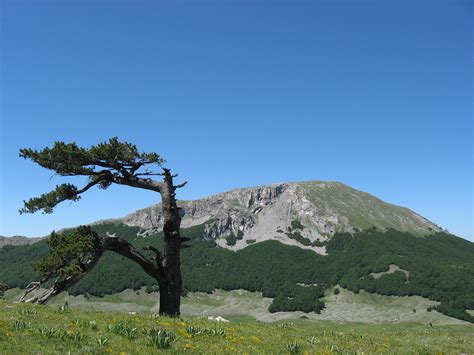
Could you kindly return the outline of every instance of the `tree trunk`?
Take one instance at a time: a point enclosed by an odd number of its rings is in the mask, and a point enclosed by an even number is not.
[[[180,315],[180,301],[182,289],[182,280],[180,266],[180,257],[181,243],[180,230],[181,218],[179,209],[176,204],[175,193],[176,188],[173,184],[173,176],[168,169],[164,169],[164,183],[161,189],[162,203],[162,211],[164,222],[163,230],[164,234],[164,256],[163,260],[164,280],[159,283],[160,293],[160,307],[159,314],[168,316],[175,317]]]
[[[162,315],[172,317],[178,317],[180,314],[180,307],[181,287],[176,287],[176,285],[172,285],[167,283],[159,284],[159,289],[160,297],[159,301],[160,303],[159,314]]]

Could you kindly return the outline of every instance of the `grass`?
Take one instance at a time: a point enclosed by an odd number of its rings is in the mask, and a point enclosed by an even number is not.
[[[406,208],[387,203],[367,193],[352,188],[346,185],[337,182],[319,181],[308,181],[298,185],[304,189],[309,200],[317,206],[324,209],[328,207],[335,211],[339,211],[343,215],[348,218],[352,225],[360,230],[369,229],[375,226],[380,229],[391,228],[407,231],[416,236],[421,237],[429,233],[428,225],[422,227],[414,212]],[[325,184],[326,188],[319,188],[318,184]]]
[[[474,325],[436,325],[432,326],[420,324],[360,324],[354,323],[338,324],[331,322],[306,319],[296,319],[289,322],[263,323],[247,318],[233,319],[228,323],[219,323],[196,317],[186,317],[182,319],[173,319],[152,314],[141,314],[133,315],[82,310],[78,308],[72,308],[67,312],[58,312],[59,306],[42,306],[15,304],[0,300],[0,354],[42,353],[101,354],[110,353],[127,354],[157,353],[163,351],[178,353],[186,351],[200,353],[287,353],[354,353],[358,352],[373,353],[468,353],[474,349]]]
[[[444,324],[458,324],[464,322],[446,316],[435,311],[427,312],[428,307],[437,305],[439,303],[418,296],[402,297],[377,295],[361,291],[358,295],[339,286],[340,293],[335,295],[333,289],[327,289],[325,299],[326,307],[320,314],[297,312],[287,312],[269,313],[268,308],[271,303],[272,299],[262,297],[261,292],[252,292],[241,290],[228,291],[216,290],[211,294],[199,293],[191,293],[182,298],[182,314],[186,317],[198,314],[205,316],[222,316],[233,321],[242,322],[247,319],[271,322],[280,321],[287,321],[304,316],[310,319],[337,322],[388,323],[418,323],[439,325]],[[158,293],[147,294],[142,288],[139,295],[134,291],[129,289],[116,294],[99,297],[91,296],[88,300],[83,296],[72,297],[65,292],[52,299],[49,304],[58,309],[67,302],[71,308],[79,308],[90,311],[98,310],[121,313],[135,312],[143,314],[149,314],[158,311]],[[19,299],[21,291],[17,289],[9,289],[5,295],[7,300],[13,302]]]

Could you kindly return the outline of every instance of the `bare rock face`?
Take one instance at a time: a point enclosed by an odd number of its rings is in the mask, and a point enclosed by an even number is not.
[[[280,185],[261,187],[253,189],[240,189],[208,197],[200,200],[190,201],[179,201],[178,204],[182,211],[183,218],[181,227],[185,228],[204,223],[213,220],[207,226],[205,235],[209,238],[215,239],[221,236],[240,231],[244,232],[252,228],[256,224],[255,216],[266,206],[271,205],[285,189],[285,184]],[[131,226],[138,226],[146,230],[155,231],[162,228],[161,205],[156,205],[149,208],[137,211],[123,218],[124,223]]]
[[[393,228],[419,235],[440,231],[439,227],[409,209],[386,203],[368,194],[337,182],[311,181],[299,183],[284,183],[252,188],[239,189],[192,201],[178,201],[178,205],[182,210],[182,228],[205,224],[204,238],[215,240],[219,246],[236,250],[243,248],[250,244],[270,239],[274,239],[283,243],[313,250],[321,254],[325,254],[324,242],[338,232],[353,232],[373,227],[381,229]],[[140,227],[147,233],[152,233],[162,229],[161,205],[155,206],[134,212],[120,220],[127,225]],[[228,243],[226,238],[231,235],[238,236],[236,243]]]

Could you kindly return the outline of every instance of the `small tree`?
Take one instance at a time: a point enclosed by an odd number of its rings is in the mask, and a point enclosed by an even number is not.
[[[0,299],[3,299],[4,297],[4,292],[8,290],[9,287],[6,284],[0,283]]]
[[[163,167],[164,160],[156,153],[140,153],[135,145],[127,142],[121,142],[115,137],[108,141],[89,148],[80,147],[73,143],[55,142],[52,148],[45,148],[40,151],[29,149],[20,149],[20,157],[29,159],[61,176],[86,176],[89,182],[81,188],[69,183],[58,185],[54,190],[24,202],[24,206],[19,213],[34,213],[41,210],[45,213],[52,213],[55,206],[66,200],[78,201],[83,193],[95,186],[105,190],[113,184],[125,185],[157,192],[161,195],[164,241],[163,253],[151,246],[145,248],[155,253],[154,259],[148,259],[124,239],[112,237],[100,237],[88,227],[80,227],[68,233],[57,234],[53,232],[49,240],[50,254],[34,267],[45,275],[40,284],[50,279],[55,279],[51,288],[45,293],[28,301],[42,304],[78,281],[86,273],[91,270],[105,251],[113,251],[132,260],[141,266],[145,272],[157,281],[160,293],[160,314],[177,317],[180,313],[180,299],[182,288],[182,280],[180,268],[180,251],[185,238],[181,238],[180,233],[181,216],[175,197],[175,191],[187,182],[175,186],[173,180],[177,175],[172,175],[169,169]],[[148,169],[151,164],[160,167],[162,172],[158,173]],[[162,181],[153,180],[150,176],[162,176]],[[31,289],[39,289],[38,283],[34,283]]]

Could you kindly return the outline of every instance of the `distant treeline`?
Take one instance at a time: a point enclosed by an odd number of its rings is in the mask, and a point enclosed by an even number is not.
[[[415,237],[410,234],[393,230],[381,231],[374,229],[359,232],[354,235],[338,234],[327,242],[328,256],[322,256],[311,251],[273,241],[256,243],[236,252],[216,247],[216,242],[202,239],[204,224],[182,230],[182,235],[191,238],[190,247],[182,250],[182,269],[185,293],[193,291],[211,292],[215,289],[261,291],[265,297],[275,298],[269,309],[271,312],[296,310],[318,312],[325,306],[321,299],[325,290],[337,284],[357,293],[361,290],[378,294],[402,296],[417,295],[441,302],[435,309],[447,315],[473,322],[474,318],[465,310],[474,308],[474,243],[445,233],[424,237]],[[138,289],[143,286],[150,286],[155,283],[134,263],[116,254],[106,253],[91,273],[86,276],[69,290],[71,294],[89,294],[98,296],[119,292],[128,288]],[[31,269],[31,263],[45,256],[49,248],[44,240],[31,245],[19,246],[6,246],[0,249],[0,282],[13,287],[24,287],[31,281],[40,279]],[[92,227],[100,234],[113,233],[132,242],[139,250],[146,245],[161,247],[162,236],[137,237],[138,228],[117,224],[105,224]],[[387,273],[376,279],[369,274],[388,270],[391,263],[409,272],[409,278],[402,272]]]

